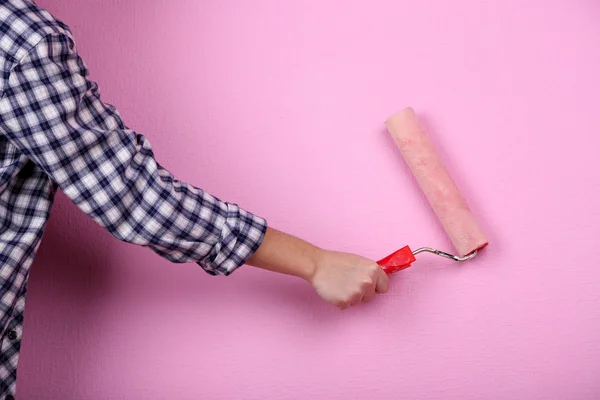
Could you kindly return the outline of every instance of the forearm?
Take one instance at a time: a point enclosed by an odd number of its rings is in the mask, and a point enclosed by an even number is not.
[[[269,227],[259,248],[248,261],[248,265],[271,271],[294,276],[310,281],[315,273],[318,263],[324,252],[323,250],[303,240]]]
[[[299,277],[309,282],[323,299],[343,309],[356,304],[370,301],[376,293],[383,293],[387,291],[389,283],[387,275],[375,262],[366,258],[352,254],[323,250],[307,242],[268,227],[262,243],[247,264],[271,271]]]

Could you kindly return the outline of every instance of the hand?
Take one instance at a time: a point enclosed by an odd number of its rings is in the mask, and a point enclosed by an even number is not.
[[[384,293],[388,291],[389,281],[385,272],[373,261],[357,255],[345,253],[321,250],[310,282],[320,296],[327,301],[342,309],[357,305],[362,302],[368,302],[378,293]]]
[[[305,241],[269,227],[261,245],[248,261],[249,265],[271,271],[299,277],[311,283],[319,295],[325,300],[343,309],[364,302],[370,301],[376,293],[383,293],[387,292],[389,285],[388,277],[381,267],[373,261],[357,255],[324,250]]]

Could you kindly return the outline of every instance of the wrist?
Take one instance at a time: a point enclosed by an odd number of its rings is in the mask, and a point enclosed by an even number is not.
[[[313,278],[318,268],[321,263],[321,260],[324,256],[325,251],[315,246],[310,245],[310,248],[306,249],[306,250],[299,269],[298,270],[298,277],[312,284]]]

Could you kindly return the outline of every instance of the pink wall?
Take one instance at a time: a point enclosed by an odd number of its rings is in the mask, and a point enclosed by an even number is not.
[[[403,106],[412,105],[422,114],[448,166],[491,237],[491,247],[473,262],[459,266],[434,257],[422,256],[414,267],[393,277],[391,292],[368,305],[341,313],[318,299],[307,284],[245,267],[227,279],[212,278],[194,265],[172,265],[150,252],[117,242],[88,220],[61,195],[31,277],[19,382],[19,399],[445,399],[525,399],[588,400],[600,398],[600,178],[598,156],[600,145],[600,8],[595,0],[423,1],[134,0],[38,0],[72,27],[84,56],[107,101],[117,105],[128,124],[149,137],[161,162],[179,177],[267,217],[272,225],[327,247],[381,257],[405,244],[450,247],[383,127],[383,120]]]

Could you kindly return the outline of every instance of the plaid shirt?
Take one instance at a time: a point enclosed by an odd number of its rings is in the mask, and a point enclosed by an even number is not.
[[[0,394],[9,398],[15,394],[17,365],[21,340],[27,281],[30,267],[43,234],[56,190],[60,189],[85,213],[119,240],[149,248],[172,263],[195,262],[211,275],[228,275],[246,262],[260,244],[266,231],[266,221],[233,204],[222,201],[198,188],[175,179],[171,173],[156,162],[148,139],[125,126],[114,106],[102,102],[96,84],[88,79],[88,70],[78,54],[72,34],[67,26],[31,2],[24,0],[1,0],[0,5],[0,327],[2,331],[0,358]]]

